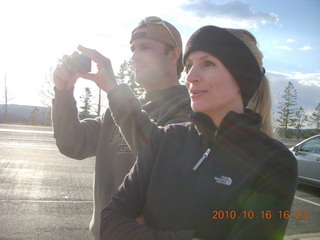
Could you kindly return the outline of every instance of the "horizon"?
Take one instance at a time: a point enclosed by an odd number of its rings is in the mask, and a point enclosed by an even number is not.
[[[142,0],[133,1],[116,1],[111,5],[102,0],[92,0],[89,5],[87,1],[77,0],[64,1],[60,0],[43,2],[36,0],[25,1],[21,0],[0,2],[0,7],[4,11],[0,18],[0,25],[3,30],[3,42],[0,46],[1,53],[0,60],[0,104],[3,100],[3,81],[5,73],[11,99],[8,104],[23,104],[39,106],[43,106],[39,97],[39,92],[46,78],[61,56],[65,54],[71,54],[79,44],[95,49],[111,59],[115,74],[117,74],[121,63],[130,58],[129,38],[132,30],[143,17],[154,15],[160,17],[176,26],[181,34],[184,46],[190,35],[200,27],[209,24],[221,27],[244,28],[254,34],[264,55],[264,66],[274,94],[274,106],[290,80],[298,91],[298,105],[303,106],[308,113],[312,112],[320,101],[320,30],[318,24],[320,20],[320,1],[314,0],[286,0],[280,1],[272,0],[268,1],[246,0],[227,1],[217,0],[183,0],[154,2]],[[85,87],[90,87],[94,96],[98,90],[95,84],[79,78],[75,90],[75,95],[79,105],[79,96],[83,94]],[[69,16],[65,20],[59,16]]]

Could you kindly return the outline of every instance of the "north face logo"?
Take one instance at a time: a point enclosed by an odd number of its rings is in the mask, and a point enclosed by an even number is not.
[[[214,178],[217,183],[229,186],[232,184],[232,179],[230,177],[222,176],[220,177],[214,177]]]

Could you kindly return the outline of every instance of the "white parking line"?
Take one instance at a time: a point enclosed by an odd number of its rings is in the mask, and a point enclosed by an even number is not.
[[[7,203],[11,202],[16,203],[93,203],[93,201],[85,200],[7,200],[3,199],[5,200],[0,200],[0,203]]]
[[[53,131],[51,130],[45,131],[37,130],[33,130],[17,129],[12,129],[4,128],[0,128],[0,132],[10,132],[25,133],[38,133],[49,134],[53,134]]]
[[[318,203],[313,202],[299,197],[295,196],[294,198],[300,200],[314,205],[320,207],[320,204]]]

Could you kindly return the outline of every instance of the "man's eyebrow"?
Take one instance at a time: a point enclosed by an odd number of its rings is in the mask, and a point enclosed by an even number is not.
[[[152,47],[152,43],[142,43],[140,44],[135,45],[137,46],[132,46],[130,47],[131,51],[133,51],[137,48],[146,47]]]

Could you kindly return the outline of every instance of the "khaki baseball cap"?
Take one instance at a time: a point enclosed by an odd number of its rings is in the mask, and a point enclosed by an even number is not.
[[[174,26],[158,17],[152,16],[151,17],[147,17],[141,21],[137,27],[132,31],[132,34],[130,42],[130,44],[133,40],[141,38],[148,38],[170,45],[174,47],[178,47],[181,51],[182,53],[182,42],[181,37],[179,32]],[[141,27],[145,27],[146,31],[141,32],[139,31],[136,32],[136,30]]]

